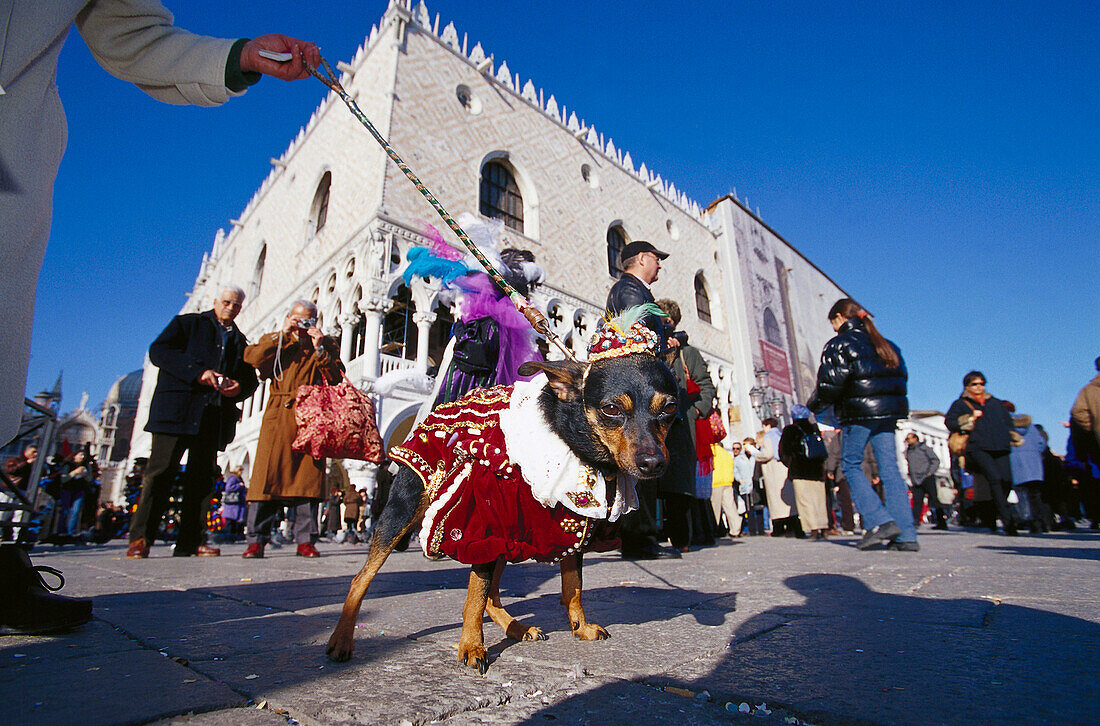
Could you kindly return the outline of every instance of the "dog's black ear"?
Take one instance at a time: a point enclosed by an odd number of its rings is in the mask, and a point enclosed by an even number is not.
[[[541,371],[546,374],[550,385],[559,399],[563,401],[575,400],[581,398],[583,393],[583,377],[585,365],[577,362],[563,361],[546,362],[540,361],[530,361],[522,364],[518,370],[520,376],[531,376]]]

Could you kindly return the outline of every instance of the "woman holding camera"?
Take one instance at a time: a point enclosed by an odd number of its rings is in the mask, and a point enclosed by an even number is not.
[[[340,378],[342,368],[335,343],[317,328],[317,305],[300,299],[293,304],[280,331],[267,334],[244,350],[243,360],[257,369],[260,378],[272,381],[268,400],[264,411],[248,495],[248,545],[243,558],[262,558],[277,512],[285,506],[294,508],[294,533],[298,556],[319,557],[313,542],[317,505],[325,496],[325,462],[291,450],[291,444],[297,434],[294,409],[296,393],[301,385],[318,385],[324,380],[335,382]]]
[[[827,316],[837,335],[824,345],[817,377],[817,387],[807,406],[818,415],[832,405],[842,428],[842,470],[849,483],[853,500],[861,516],[865,533],[857,547],[864,551],[885,542],[890,549],[918,551],[917,535],[909,503],[908,488],[899,471],[896,455],[895,432],[897,420],[908,416],[907,371],[898,347],[881,335],[868,312],[852,299],[845,298],[834,303]],[[883,486],[885,505],[875,492],[862,467],[865,448],[870,441]]]

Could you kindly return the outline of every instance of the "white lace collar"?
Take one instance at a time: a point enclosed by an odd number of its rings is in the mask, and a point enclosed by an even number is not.
[[[499,413],[500,426],[505,438],[509,458],[518,465],[536,500],[548,508],[559,504],[576,513],[586,517],[615,521],[621,516],[639,507],[635,489],[636,479],[619,475],[615,499],[608,510],[606,481],[600,473],[583,464],[563,440],[549,427],[538,404],[539,395],[548,382],[544,373],[527,382],[516,381],[508,409]]]

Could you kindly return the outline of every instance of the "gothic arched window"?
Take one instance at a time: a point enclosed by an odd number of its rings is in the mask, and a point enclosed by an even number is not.
[[[608,271],[611,276],[616,279],[620,278],[624,271],[621,264],[621,252],[628,242],[624,231],[622,227],[618,225],[614,225],[608,229],[606,237],[607,243],[607,255]]]
[[[700,320],[707,323],[712,323],[710,300],[703,273],[699,272],[694,278],[695,294],[695,299],[697,314]]]
[[[480,180],[479,203],[480,213],[487,217],[500,220],[508,227],[522,233],[524,232],[523,199],[512,171],[503,161],[493,160],[483,166]]]
[[[331,172],[326,171],[320,180],[310,208],[310,236],[317,234],[326,225],[332,178]]]
[[[266,243],[262,246],[254,268],[253,279],[247,297],[253,299],[260,293],[266,260]]]
[[[381,345],[380,352],[409,360],[415,360],[418,342],[417,329],[412,317],[415,308],[409,287],[401,284],[393,297],[393,306],[383,319]]]
[[[764,332],[765,338],[768,342],[778,346],[783,346],[783,340],[782,332],[776,317],[770,307],[764,310],[763,318]]]

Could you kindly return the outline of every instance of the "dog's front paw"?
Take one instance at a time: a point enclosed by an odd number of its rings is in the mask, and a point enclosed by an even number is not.
[[[573,628],[573,633],[576,638],[587,641],[608,639],[610,636],[606,629],[601,626],[590,623],[575,624]]]
[[[489,664],[487,652],[483,645],[477,645],[465,647],[460,644],[459,648],[458,659],[460,663],[477,669],[480,674],[485,675]]]
[[[522,641],[533,641],[546,640],[548,639],[545,633],[540,628],[533,626],[529,626],[522,637]]]
[[[326,654],[330,660],[337,662],[344,662],[349,660],[352,656],[354,641],[354,635],[346,635],[338,629],[333,633],[328,642],[326,649]]]
[[[510,638],[518,641],[527,642],[547,639],[547,637],[540,628],[533,626],[527,626],[518,621],[512,621],[506,630],[506,635]]]

